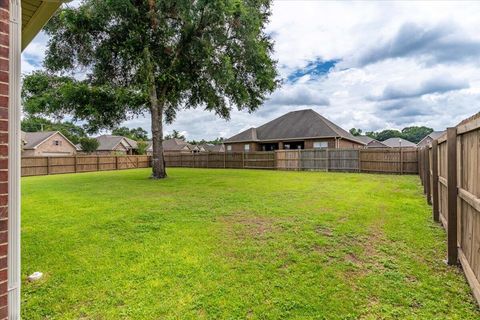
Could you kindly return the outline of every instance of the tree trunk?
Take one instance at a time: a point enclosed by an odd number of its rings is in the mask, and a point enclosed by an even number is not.
[[[155,85],[152,84],[150,91],[151,113],[152,139],[153,144],[152,147],[153,151],[152,156],[152,179],[162,179],[167,177],[164,159],[163,150],[163,102],[159,103],[158,99]]]

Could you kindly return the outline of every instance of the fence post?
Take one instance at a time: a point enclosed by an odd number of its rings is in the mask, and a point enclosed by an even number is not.
[[[301,169],[302,164],[301,161],[301,155],[300,151],[302,150],[298,149],[297,150],[297,171],[300,171]]]
[[[75,154],[74,161],[74,172],[77,173],[78,169],[77,170],[77,165],[78,159],[77,161],[77,157]]]
[[[226,168],[226,154],[227,154],[225,151],[224,156],[224,168]]]
[[[274,170],[278,170],[277,155],[277,150],[273,150],[273,162]]]
[[[404,149],[400,148],[400,173],[402,176],[403,172],[403,150]]]
[[[113,156],[115,157],[115,170],[118,170],[118,155]]]
[[[430,161],[430,151],[428,147],[426,149],[426,188],[427,194],[426,192],[427,199],[427,203],[431,205],[432,204],[431,197],[431,180]]]
[[[432,197],[433,213],[433,217],[434,221],[438,222],[439,220],[439,197],[438,190],[439,192],[438,179],[439,181],[438,172],[438,142],[437,140],[433,140],[432,145]]]
[[[97,157],[96,165],[97,171],[101,170],[99,168],[100,156],[99,155],[95,156]]]
[[[329,171],[330,163],[329,149],[327,147],[326,150],[326,169],[327,173]]]
[[[208,151],[207,150],[207,155],[206,160],[207,158],[206,163],[206,168],[209,168],[209,156],[210,152]]]
[[[457,232],[457,159],[457,131],[455,127],[447,128],[447,175],[448,179],[447,184],[448,217],[447,222],[448,264],[452,265],[456,265],[458,261]]]
[[[423,154],[422,159],[423,164],[422,165],[423,180],[424,194],[427,195],[427,170],[426,166],[427,160],[426,154],[426,150],[425,147],[422,151]]]
[[[419,162],[419,166],[418,164],[420,179],[423,187],[424,183],[424,176],[423,163],[423,149],[419,149],[418,152]]]
[[[50,157],[47,157],[47,175],[51,174],[50,173]]]

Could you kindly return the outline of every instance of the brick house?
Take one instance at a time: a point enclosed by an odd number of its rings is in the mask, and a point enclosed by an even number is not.
[[[173,138],[175,139],[172,139],[164,140],[162,144],[164,153],[182,153],[187,154],[200,152],[200,149],[196,146],[189,143],[181,139]],[[146,151],[147,151],[147,155],[152,155],[153,153],[153,143],[150,141]]]
[[[22,141],[23,145],[22,150],[22,157],[55,156],[71,156],[77,154],[77,149],[75,145],[61,133],[57,131],[46,131],[44,132],[22,132]]]
[[[426,147],[431,145],[432,141],[437,139],[441,136],[447,132],[445,131],[434,131],[426,136],[419,142],[417,143],[417,147],[421,148],[422,147]]]
[[[21,61],[21,53],[65,0],[0,0],[0,319],[20,319],[20,287],[21,283],[20,264],[20,175],[21,141],[20,123],[21,117],[20,95]]]
[[[382,143],[391,148],[416,148],[417,146],[416,144],[412,142],[402,138],[390,138],[388,139],[382,142]]]
[[[136,154],[136,150],[138,149],[138,145],[136,141],[122,136],[108,135],[102,135],[95,138],[99,143],[99,146],[94,154],[101,155],[129,155]]]
[[[365,148],[388,148],[388,146],[383,143],[382,142],[367,136],[356,136],[356,140],[357,139],[365,143]]]
[[[362,148],[367,144],[359,140],[348,132],[311,109],[296,111],[290,112],[263,125],[257,128],[250,128],[226,140],[224,144],[226,152],[235,152],[266,151],[286,149],[304,149],[327,148]]]

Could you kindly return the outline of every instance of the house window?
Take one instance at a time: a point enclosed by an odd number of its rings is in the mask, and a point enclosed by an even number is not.
[[[328,148],[328,142],[322,141],[315,141],[313,145],[314,149],[327,148]]]
[[[227,151],[232,151],[232,146],[231,145],[227,145]]]
[[[244,146],[244,150],[245,152],[249,152],[250,150],[250,144],[245,144]]]
[[[54,140],[53,143],[54,146],[61,146],[62,145],[62,141],[58,140]]]

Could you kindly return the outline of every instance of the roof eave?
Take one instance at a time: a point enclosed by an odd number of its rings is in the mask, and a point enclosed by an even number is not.
[[[71,1],[69,0],[43,0],[42,2],[28,22],[22,30],[22,43],[21,47],[23,51],[45,25],[63,3]]]
[[[307,140],[318,139],[330,139],[334,138],[347,140],[358,143],[363,145],[367,145],[365,143],[358,140],[340,136],[317,136],[313,137],[307,137],[285,138],[266,139],[256,140],[247,140],[229,141],[225,141],[224,144],[235,143],[242,143],[251,142],[262,143],[266,142],[287,141]]]

